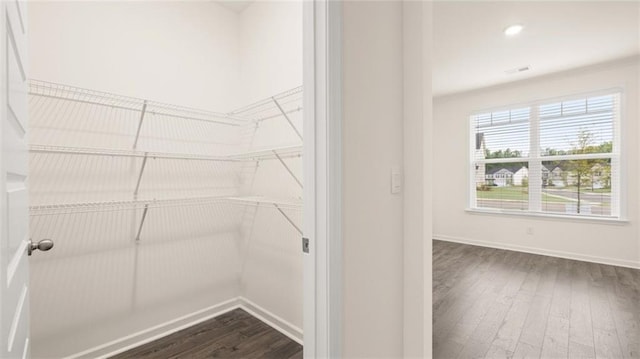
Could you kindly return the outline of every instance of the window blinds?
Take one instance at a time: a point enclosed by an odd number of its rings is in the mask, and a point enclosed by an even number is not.
[[[472,186],[471,207],[480,209],[509,210],[589,216],[619,217],[619,179],[620,175],[619,144],[620,92],[603,95],[588,96],[569,100],[552,100],[502,111],[484,113],[471,116],[472,138]]]

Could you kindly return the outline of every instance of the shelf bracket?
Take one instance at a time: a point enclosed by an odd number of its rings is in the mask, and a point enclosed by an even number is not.
[[[275,97],[272,97],[272,99],[275,104],[281,113],[295,132],[302,142],[303,138],[302,135],[294,125],[289,117],[279,103]]]
[[[138,241],[140,240],[141,231],[142,231],[146,217],[148,210],[148,204],[147,205],[146,203],[143,211],[141,220],[140,224],[135,240]]]
[[[141,182],[142,177],[146,166],[146,164],[148,157],[148,152],[145,152],[145,153],[137,181],[137,183],[134,192],[134,198],[138,199],[137,198],[137,194],[138,196],[139,189]]]
[[[142,107],[141,114],[137,130],[136,135],[133,146],[133,149],[136,149],[144,118],[146,111],[147,105],[147,101],[145,100]]]
[[[304,235],[302,231],[291,219],[277,204],[274,204],[275,207],[285,218],[299,233],[300,235]]]
[[[302,187],[303,189],[303,185],[302,183],[291,170],[288,165],[284,162],[280,155],[278,154],[276,150],[272,150],[272,151],[276,157],[295,181],[297,182],[301,189]]]

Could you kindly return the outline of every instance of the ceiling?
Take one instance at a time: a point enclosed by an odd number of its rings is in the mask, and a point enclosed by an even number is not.
[[[485,87],[632,56],[640,53],[640,2],[628,2],[605,1],[597,2],[564,1],[542,2],[512,1],[474,1],[450,2],[435,2],[433,8],[433,69],[432,80],[434,96],[441,96]],[[518,23],[524,25],[522,32],[514,37],[506,37],[503,32],[506,27]],[[529,66],[531,70],[509,74],[504,71]]]

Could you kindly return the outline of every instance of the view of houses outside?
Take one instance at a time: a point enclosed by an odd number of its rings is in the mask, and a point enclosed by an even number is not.
[[[611,215],[611,168],[609,163],[596,163],[590,168],[585,168],[586,175],[580,172],[580,192],[578,192],[578,173],[576,168],[585,165],[576,162],[587,160],[572,161],[548,161],[542,163],[542,211],[546,212],[578,214],[578,194],[580,198],[580,213],[584,214],[605,215]],[[492,208],[518,210],[529,210],[529,190],[528,186],[529,172],[528,163],[502,163],[498,164],[478,164],[478,172],[483,172],[479,167],[483,167],[485,180],[476,187],[477,204],[478,208]]]
[[[527,211],[530,207],[530,175],[531,163],[536,163],[536,174],[540,172],[540,206],[533,206],[545,212],[572,214],[610,216],[612,212],[612,182],[613,126],[616,115],[616,95],[609,95],[559,102],[537,106],[537,119],[530,119],[531,107],[494,112],[472,116],[475,133],[475,172],[476,208],[490,208]],[[537,121],[540,147],[536,162],[530,155],[530,131],[531,121]]]

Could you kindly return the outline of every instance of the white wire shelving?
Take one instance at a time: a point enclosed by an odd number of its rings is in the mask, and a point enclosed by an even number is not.
[[[285,119],[298,138],[302,141],[303,137],[292,121],[291,115],[302,111],[302,92],[303,88],[300,86],[280,93],[273,96],[235,110],[228,114],[234,117],[245,118],[257,124],[263,121],[281,117]]]
[[[302,210],[302,200],[278,199],[255,196],[246,197],[226,196],[213,196],[207,197],[155,200],[147,200],[92,202],[59,204],[34,206],[29,207],[31,217],[54,216],[74,214],[82,214],[98,212],[131,211],[142,210],[141,215],[136,233],[135,240],[139,241],[147,216],[148,211],[159,208],[197,206],[224,205],[249,206],[256,207],[271,208],[276,209],[291,226],[301,235],[303,233],[299,226],[294,222],[288,212]]]
[[[300,145],[277,147],[226,155],[216,156],[212,156],[193,154],[167,153],[159,152],[150,152],[134,150],[125,150],[98,148],[82,148],[58,146],[36,145],[31,145],[28,152],[35,153],[95,156],[147,158],[160,159],[173,159],[188,160],[232,162],[253,161],[258,161],[282,158],[289,158],[300,157],[302,154],[302,146]]]
[[[290,160],[302,157],[302,135],[291,118],[302,111],[302,87],[297,87],[227,113],[208,111],[89,89],[38,80],[29,80],[30,109],[34,118],[31,144],[29,150],[36,162],[47,163],[46,171],[34,178],[43,183],[78,176],[74,181],[84,186],[72,203],[49,203],[61,201],[69,189],[69,183],[56,187],[55,183],[46,183],[45,190],[58,188],[62,196],[41,198],[30,207],[31,216],[71,215],[96,212],[136,211],[140,214],[138,234],[135,239],[139,241],[148,211],[168,207],[228,205],[277,209],[298,232],[303,233],[287,212],[302,209],[301,200],[221,195],[202,186],[202,175],[221,168],[225,171],[237,171],[237,167],[217,167],[203,162],[238,163],[238,167],[251,162],[254,170],[260,161],[277,160],[302,189],[302,183],[292,169]],[[263,121],[279,119],[286,121],[299,140],[298,144],[253,148],[248,151],[237,151],[238,143],[225,143],[228,131],[245,131],[250,128],[255,129]],[[145,199],[138,198],[145,185],[143,178],[149,176],[154,179],[169,173],[175,179],[175,174],[161,171],[179,171],[183,178],[195,173],[201,176],[184,193],[172,192],[163,193],[147,192],[165,188],[170,178],[143,193]],[[117,199],[104,201],[104,196],[87,196],[93,183],[98,190],[112,189],[121,190],[122,183],[107,182],[115,179],[121,181],[128,190],[118,192]],[[167,160],[165,166],[154,165],[153,171],[146,166],[148,160]],[[92,169],[97,169],[101,175],[90,175]],[[115,163],[108,157],[123,158]],[[135,162],[124,162],[127,158],[137,159]],[[62,172],[49,176],[57,168]],[[195,163],[189,167],[180,163]]]
[[[276,207],[283,209],[294,210],[302,210],[302,201],[291,199],[281,199],[257,196],[211,196],[209,197],[179,198],[176,199],[116,201],[91,202],[39,205],[30,207],[30,214],[33,216],[38,216],[81,213],[142,209],[149,208],[158,208],[180,206],[206,205],[219,204],[246,205],[271,208]]]
[[[111,108],[131,111],[140,113],[142,123],[142,118],[147,114],[153,114],[171,117],[178,119],[191,120],[216,123],[221,125],[240,126],[245,123],[247,119],[236,117],[232,114],[227,114],[152,101],[134,97],[120,95],[108,92],[98,91],[46,81],[31,79],[29,81],[29,95],[34,96],[52,99],[107,107]]]
[[[258,122],[282,116],[286,117],[291,114],[302,111],[302,86],[285,91],[270,97],[242,107],[227,113],[216,112],[165,103],[100,91],[40,80],[29,79],[29,95],[39,97],[106,107],[136,112],[142,115],[153,114],[171,117],[179,119],[218,123],[223,125],[240,126],[249,122]]]

